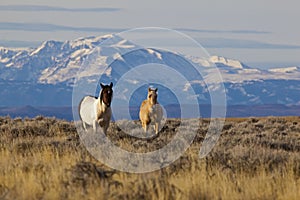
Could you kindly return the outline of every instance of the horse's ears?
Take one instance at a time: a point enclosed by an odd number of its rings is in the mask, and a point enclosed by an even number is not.
[[[101,82],[100,84],[101,88],[104,88],[104,86]]]
[[[111,89],[113,87],[113,83],[111,82],[109,86]]]
[[[148,90],[148,92],[153,91],[157,92],[158,88],[153,89],[149,87]]]

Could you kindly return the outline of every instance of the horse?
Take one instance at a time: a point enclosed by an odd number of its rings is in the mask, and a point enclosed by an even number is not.
[[[96,133],[97,129],[97,122],[102,128],[104,133],[106,134],[110,123],[111,115],[111,103],[113,95],[113,89],[112,91],[113,84],[111,81],[110,85],[104,85],[100,82],[101,90],[98,98],[93,96],[85,96],[81,101],[79,105],[79,112],[80,118],[83,124],[83,128],[87,131],[87,125],[92,126],[93,126],[93,129]]]
[[[147,99],[143,101],[140,107],[139,117],[141,121],[143,129],[147,134],[149,124],[153,121],[154,125],[155,132],[157,135],[160,129],[161,121],[163,116],[163,112],[162,108],[158,102],[157,99],[157,88],[153,89],[152,88],[148,88],[148,92]]]

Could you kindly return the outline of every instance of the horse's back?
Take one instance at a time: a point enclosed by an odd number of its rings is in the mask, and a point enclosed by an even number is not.
[[[95,118],[96,118],[95,103],[98,100],[94,97],[90,96],[87,96],[82,99],[82,100],[79,107],[79,113],[81,120],[90,125],[92,125]]]

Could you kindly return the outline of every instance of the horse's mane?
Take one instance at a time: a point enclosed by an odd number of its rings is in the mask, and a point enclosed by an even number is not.
[[[105,90],[101,89],[99,99],[100,97],[100,102],[102,102],[103,98],[103,91]],[[97,97],[97,99],[98,99],[98,98]]]

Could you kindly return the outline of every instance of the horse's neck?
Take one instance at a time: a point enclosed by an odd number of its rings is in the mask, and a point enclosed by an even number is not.
[[[156,101],[153,103],[154,102],[150,99],[147,100],[149,105],[152,106],[157,104],[157,101]]]
[[[106,104],[105,104],[101,98],[99,98],[97,102],[98,110],[104,111],[108,108]]]

